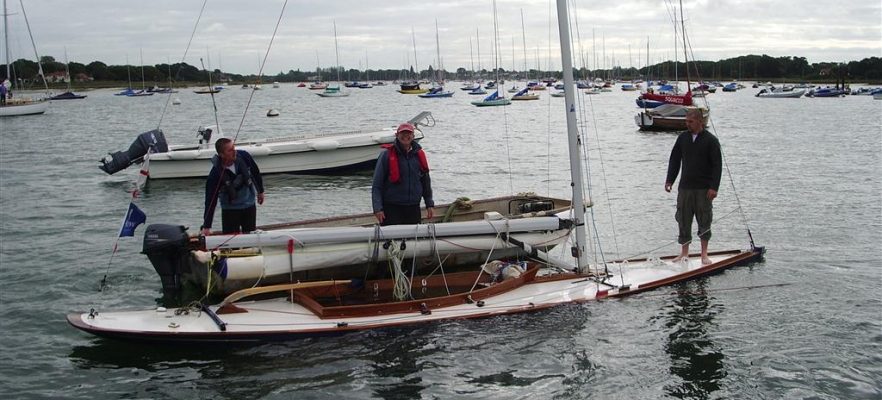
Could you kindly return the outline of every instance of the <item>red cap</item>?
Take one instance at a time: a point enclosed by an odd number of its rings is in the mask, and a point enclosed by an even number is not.
[[[409,132],[413,133],[415,132],[415,128],[413,124],[405,122],[399,125],[396,131],[396,133]]]

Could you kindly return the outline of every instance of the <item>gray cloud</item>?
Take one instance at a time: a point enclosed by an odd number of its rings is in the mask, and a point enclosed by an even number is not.
[[[335,65],[333,24],[336,20],[341,64],[347,67],[404,68],[414,63],[411,29],[415,35],[419,68],[435,65],[435,18],[438,22],[442,60],[448,70],[470,65],[470,41],[475,59],[480,45],[480,65],[492,68],[493,18],[490,0],[469,1],[443,0],[428,2],[381,0],[303,1],[289,0],[263,73],[273,74],[291,69],[312,70],[319,64],[325,67]],[[694,0],[685,2],[686,29],[696,59],[713,60],[750,54],[806,56],[810,62],[855,60],[882,55],[882,5],[878,2],[859,0],[826,1],[818,0]],[[44,0],[25,4],[39,52],[62,60],[65,46],[72,60],[85,63],[97,60],[110,64],[138,63],[140,51],[146,64],[181,61],[203,1],[191,0],[155,0],[148,2],[97,0],[80,1]],[[646,64],[647,37],[651,62],[674,57],[671,3],[657,0],[589,1],[575,0],[578,34],[576,45],[590,67],[594,61],[593,41],[596,45],[597,63],[630,65]],[[241,1],[210,0],[203,14],[185,62],[196,65],[210,54],[212,67],[245,74],[257,72],[259,59],[265,54],[284,1],[278,0]],[[515,0],[497,2],[500,66],[507,68],[524,66],[520,10],[524,13],[528,66],[536,67],[537,52],[543,68],[560,65],[553,5],[548,1]],[[10,47],[16,57],[32,58],[33,52],[23,30],[19,2],[9,0],[14,42]],[[602,58],[601,44],[605,41],[606,59]]]

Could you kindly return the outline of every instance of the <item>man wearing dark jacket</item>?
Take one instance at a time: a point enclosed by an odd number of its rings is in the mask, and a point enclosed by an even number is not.
[[[711,223],[713,218],[712,201],[716,198],[720,183],[722,170],[722,159],[720,145],[718,139],[704,128],[704,118],[700,109],[691,107],[686,114],[687,131],[678,136],[670,155],[665,186],[665,191],[670,192],[680,170],[682,174],[678,189],[676,218],[679,228],[678,243],[682,244],[680,255],[673,260],[677,262],[688,256],[689,243],[692,239],[691,232],[693,217],[697,220],[699,237],[701,241],[701,256],[702,264],[711,264],[708,254],[708,243],[711,237]]]
[[[403,123],[397,129],[395,142],[379,155],[373,177],[372,192],[372,206],[374,214],[381,225],[412,224],[419,224],[421,220],[420,202],[424,199],[428,218],[432,218],[434,204],[428,165],[425,154],[419,144],[414,141],[414,133],[415,127],[409,123]]]
[[[261,173],[256,163],[248,152],[236,149],[231,139],[221,138],[214,144],[218,154],[212,158],[212,168],[208,176],[206,184],[204,218],[201,230],[204,235],[210,234],[216,203],[220,201],[222,212],[222,233],[252,232],[256,227],[256,204],[264,204],[264,190]]]

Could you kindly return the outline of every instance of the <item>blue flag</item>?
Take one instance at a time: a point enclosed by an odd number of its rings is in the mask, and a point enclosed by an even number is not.
[[[146,221],[146,214],[133,203],[130,203],[125,219],[120,231],[119,237],[129,236],[133,238],[136,227]]]

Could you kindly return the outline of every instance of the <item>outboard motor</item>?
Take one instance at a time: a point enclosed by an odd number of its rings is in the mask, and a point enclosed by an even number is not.
[[[185,273],[185,267],[189,267],[190,253],[188,247],[189,237],[184,226],[164,224],[152,224],[147,227],[144,236],[142,253],[146,254],[160,277],[161,281],[164,299],[175,299],[179,298],[182,288],[181,276]]]
[[[138,162],[148,151],[155,153],[168,152],[168,146],[162,131],[158,129],[140,134],[132,144],[127,151],[120,151],[108,154],[111,157],[102,159],[102,164],[98,167],[108,174],[113,174],[128,167],[134,163]]]
[[[213,131],[211,127],[206,127],[204,128],[200,126],[197,131],[197,136],[200,149],[201,148],[208,148],[211,142],[211,137]]]

